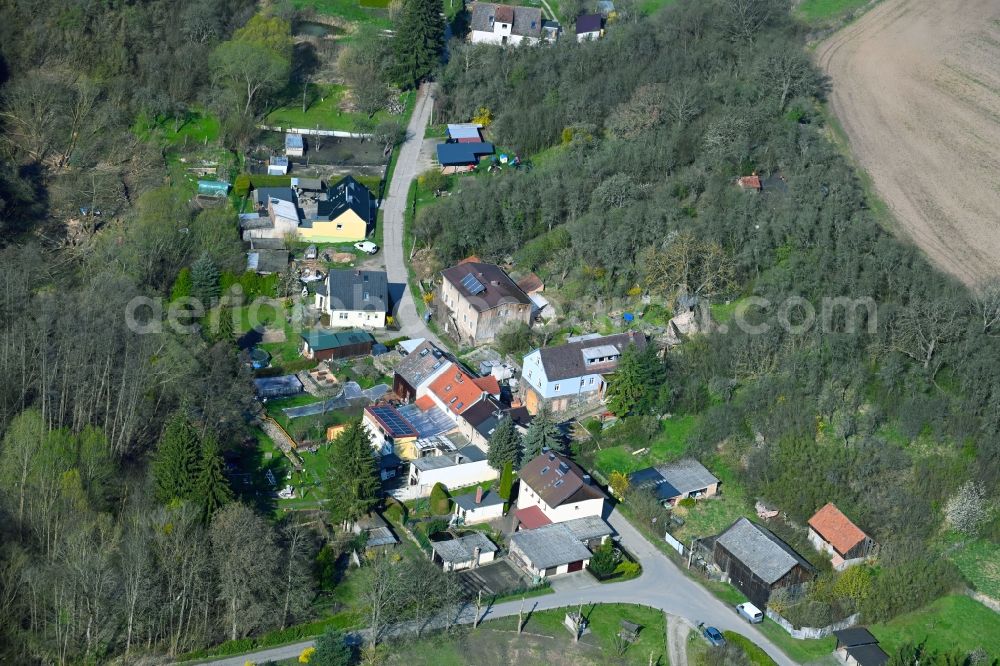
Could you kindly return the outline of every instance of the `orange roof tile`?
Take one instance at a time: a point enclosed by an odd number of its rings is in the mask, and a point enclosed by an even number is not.
[[[860,542],[866,538],[866,534],[849,520],[833,503],[826,503],[808,522],[809,526],[815,531],[841,555],[845,555]]]
[[[759,190],[762,189],[761,181],[758,175],[754,174],[753,175],[739,178],[738,181],[739,186],[743,188]]]
[[[481,259],[476,255],[471,255],[458,262],[458,265],[469,263],[481,263]]]
[[[453,368],[445,372],[434,381],[429,388],[430,392],[437,396],[453,413],[460,414],[477,402],[483,396],[483,390],[470,375],[458,368]]]
[[[429,395],[425,395],[420,398],[416,400],[415,405],[422,411],[427,411],[435,406],[433,399]]]
[[[482,389],[491,395],[496,396],[500,396],[500,387],[497,379],[491,375],[489,375],[482,377],[473,379],[474,383]]]

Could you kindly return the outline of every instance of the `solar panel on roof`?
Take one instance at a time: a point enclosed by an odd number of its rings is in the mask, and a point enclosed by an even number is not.
[[[377,406],[372,408],[373,413],[384,423],[389,430],[396,434],[413,433],[413,428],[394,408],[387,406]]]
[[[476,295],[486,290],[485,286],[479,281],[475,275],[470,273],[464,277],[461,281],[463,287],[470,292],[470,295]]]

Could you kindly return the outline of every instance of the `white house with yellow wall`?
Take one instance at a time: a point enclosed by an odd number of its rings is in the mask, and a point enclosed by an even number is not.
[[[363,240],[373,230],[377,211],[377,202],[369,190],[351,176],[347,176],[328,189],[324,198],[318,202],[316,216],[304,220],[299,224],[298,231],[299,238],[304,241],[315,242],[350,242]]]

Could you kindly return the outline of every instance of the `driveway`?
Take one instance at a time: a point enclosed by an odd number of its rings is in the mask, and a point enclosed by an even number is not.
[[[763,649],[781,666],[792,666],[796,664],[754,626],[743,621],[729,605],[722,602],[683,573],[672,561],[649,542],[616,510],[608,517],[626,549],[641,562],[644,571],[640,577],[623,583],[591,584],[581,577],[567,577],[565,584],[558,579],[554,581],[554,593],[533,598],[525,603],[525,609],[544,610],[598,603],[618,603],[646,605],[686,619],[693,624],[703,622],[723,630],[732,630],[746,636]],[[210,662],[213,666],[243,666],[248,659],[258,663],[295,657],[314,642],[307,641],[296,644]],[[515,615],[521,610],[521,599],[501,603],[486,609],[482,617],[489,619]],[[475,611],[474,606],[465,606],[453,621],[458,624],[471,624]],[[402,626],[395,633],[403,633],[411,627]],[[439,617],[427,625],[443,624]]]
[[[419,89],[414,110],[407,128],[407,138],[399,149],[398,157],[383,205],[383,252],[389,284],[403,285],[395,306],[394,317],[401,327],[400,332],[410,338],[427,338],[442,347],[440,340],[430,331],[418,314],[409,288],[407,266],[403,243],[404,233],[404,219],[410,185],[424,167],[421,161],[421,148],[424,143],[424,136],[433,105],[432,84],[425,84]]]

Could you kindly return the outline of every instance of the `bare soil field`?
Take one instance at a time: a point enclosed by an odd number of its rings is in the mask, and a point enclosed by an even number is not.
[[[886,0],[818,46],[818,63],[832,79],[831,107],[845,130],[858,162],[868,172],[880,197],[885,201],[901,228],[936,264],[971,286],[1000,273],[1000,3],[996,0]]]

